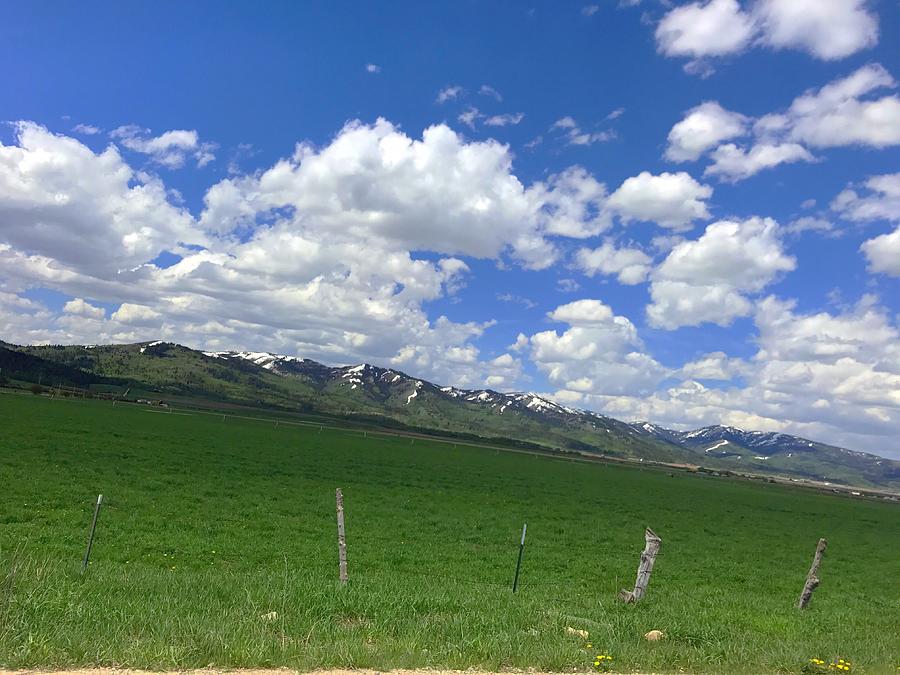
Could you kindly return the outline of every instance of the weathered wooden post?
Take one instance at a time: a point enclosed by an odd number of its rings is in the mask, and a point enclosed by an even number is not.
[[[641,555],[634,590],[630,591],[624,589],[619,592],[619,598],[627,603],[638,602],[644,595],[648,585],[655,559],[659,551],[661,543],[661,539],[648,527],[645,531],[645,547]]]
[[[337,524],[338,532],[339,564],[339,576],[341,584],[346,584],[348,580],[346,552],[346,543],[344,517],[344,511],[342,490],[337,487],[336,492]]]
[[[817,575],[822,558],[827,547],[827,542],[825,538],[820,538],[814,555],[814,559],[805,582],[798,604],[798,609],[804,609],[808,604],[814,591],[818,586],[820,581]]]
[[[93,543],[100,510],[102,503],[102,494],[100,494],[97,499],[92,521],[86,550],[82,566],[81,574],[84,574],[88,566]]]

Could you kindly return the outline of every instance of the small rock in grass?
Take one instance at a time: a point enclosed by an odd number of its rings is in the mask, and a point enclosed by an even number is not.
[[[278,619],[278,613],[275,611],[271,611],[260,616],[261,619],[265,621],[272,621]]]
[[[665,633],[659,630],[651,630],[644,635],[645,639],[649,641],[659,641],[665,638]]]
[[[566,633],[570,635],[575,635],[580,637],[584,639],[588,639],[589,635],[588,631],[574,628],[570,627],[566,627]]]

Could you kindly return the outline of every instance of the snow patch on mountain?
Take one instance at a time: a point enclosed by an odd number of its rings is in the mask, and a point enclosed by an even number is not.
[[[162,342],[164,341],[154,341],[142,347],[141,347],[139,351],[143,354],[147,348],[157,346],[164,343]]]
[[[729,443],[729,441],[727,440],[723,440],[719,442],[710,447],[705,449],[705,452],[708,453],[720,447]]]
[[[407,397],[406,405],[410,405],[409,404],[413,398],[417,397],[419,391],[423,385],[423,381],[416,381],[414,391]]]

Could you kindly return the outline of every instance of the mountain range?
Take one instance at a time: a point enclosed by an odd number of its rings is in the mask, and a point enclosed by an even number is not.
[[[188,402],[222,403],[269,407],[293,412],[325,414],[390,426],[484,440],[509,442],[552,450],[577,452],[625,460],[661,462],[718,470],[900,491],[900,462],[781,433],[743,430],[732,426],[711,426],[686,432],[667,429],[648,422],[628,423],[593,412],[565,406],[533,393],[462,389],[434,384],[393,369],[364,364],[334,368],[309,359],[261,352],[204,352],[161,341],[122,345],[50,346],[18,346],[0,342],[0,378],[55,387],[78,387],[109,395]]]

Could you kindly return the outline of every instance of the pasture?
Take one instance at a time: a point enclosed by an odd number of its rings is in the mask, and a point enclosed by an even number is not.
[[[207,667],[313,667],[591,670],[594,654],[610,653],[615,671],[804,672],[811,658],[846,658],[856,672],[895,672],[900,662],[900,508],[897,504],[853,499],[775,485],[527,455],[436,442],[246,420],[201,414],[174,414],[100,401],[63,401],[28,395],[0,396],[0,667],[49,668],[96,665],[159,669]],[[647,524],[664,540],[646,598],[635,606],[616,599],[618,589],[632,586]],[[829,538],[820,584],[807,611],[794,608],[819,536]],[[350,584],[338,584],[334,491],[344,489]],[[78,574],[96,494],[105,494],[90,567],[83,577]],[[519,593],[510,593],[522,522],[529,525]],[[568,626],[589,631],[591,647],[565,632]],[[666,632],[666,639],[652,644],[641,637],[652,628]]]

